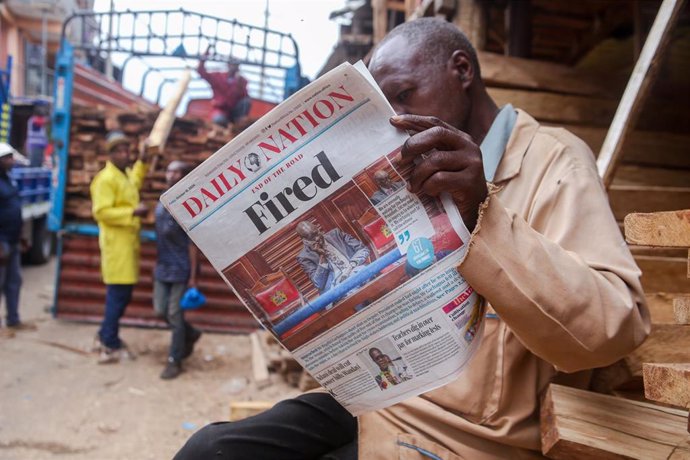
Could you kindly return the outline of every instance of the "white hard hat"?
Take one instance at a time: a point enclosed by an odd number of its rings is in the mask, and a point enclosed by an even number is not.
[[[15,165],[27,166],[31,163],[27,158],[15,149],[10,145],[6,143],[0,143],[0,158],[4,157],[8,155],[12,155],[14,160]]]
[[[0,157],[3,157],[7,155],[15,155],[19,153],[10,145],[9,144],[0,142]]]

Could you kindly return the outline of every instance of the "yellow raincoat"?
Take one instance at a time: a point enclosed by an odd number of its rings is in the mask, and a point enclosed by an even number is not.
[[[94,178],[90,187],[93,215],[99,226],[99,244],[101,256],[101,270],[104,284],[137,284],[139,272],[139,242],[140,219],[134,216],[133,212],[140,202],[139,191],[143,183],[147,170],[147,165],[140,161],[136,162],[132,168],[128,168],[126,174],[108,161],[105,167]]]

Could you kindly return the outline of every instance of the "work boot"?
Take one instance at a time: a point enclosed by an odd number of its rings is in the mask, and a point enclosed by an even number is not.
[[[160,378],[164,380],[170,380],[175,378],[179,376],[182,372],[182,368],[181,363],[169,359],[168,363],[161,374],[160,373]]]
[[[114,349],[103,346],[100,352],[98,360],[98,364],[111,364],[119,362],[120,358],[120,349]]]
[[[201,338],[202,332],[196,329],[192,329],[192,334],[186,338],[185,342],[185,346],[183,354],[182,359],[188,358],[193,353],[196,342]]]
[[[9,325],[7,325],[7,328],[11,329],[13,331],[33,331],[37,330],[37,326],[35,324],[31,323],[20,322],[15,324]]]

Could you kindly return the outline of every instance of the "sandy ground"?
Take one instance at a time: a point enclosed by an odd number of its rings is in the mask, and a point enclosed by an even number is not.
[[[55,263],[37,267],[25,267],[20,311],[23,320],[34,322],[38,328],[35,332],[20,332],[13,338],[0,340],[0,460],[47,459],[169,459],[193,432],[211,421],[227,420],[230,401],[263,400],[275,401],[298,394],[296,390],[289,387],[276,375],[268,388],[258,389],[251,379],[251,357],[249,339],[245,336],[206,333],[198,343],[195,353],[186,362],[185,373],[173,381],[160,381],[159,374],[164,367],[169,341],[169,331],[131,328],[122,329],[121,335],[139,355],[136,360],[113,365],[97,365],[95,355],[87,353],[97,329],[96,325],[72,323],[53,319],[46,311],[52,300]]]

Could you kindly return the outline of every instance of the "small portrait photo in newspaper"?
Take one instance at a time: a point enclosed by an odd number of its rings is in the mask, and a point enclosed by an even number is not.
[[[400,384],[413,378],[412,372],[407,363],[397,350],[393,342],[389,338],[385,338],[376,342],[359,353],[358,357],[381,390],[383,391]]]

